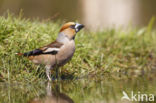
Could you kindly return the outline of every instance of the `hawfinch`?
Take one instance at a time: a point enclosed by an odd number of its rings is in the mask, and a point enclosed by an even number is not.
[[[79,32],[83,27],[84,29],[84,25],[77,23],[71,22],[67,22],[69,23],[64,24],[60,30],[59,35],[58,33],[57,39],[53,42],[47,45],[37,49],[24,53],[17,53],[17,55],[26,57],[34,63],[37,64],[44,64],[46,69],[46,74],[50,82],[51,80],[51,69],[52,69],[57,66],[62,66],[68,62],[72,57],[75,51],[75,44],[74,40],[77,32]]]

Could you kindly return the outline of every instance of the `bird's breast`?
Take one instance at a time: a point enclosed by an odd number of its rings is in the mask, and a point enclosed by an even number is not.
[[[63,65],[71,59],[75,51],[75,42],[74,41],[70,41],[69,43],[64,44],[64,45],[61,49],[56,56],[57,60],[57,62],[60,64],[58,65]]]

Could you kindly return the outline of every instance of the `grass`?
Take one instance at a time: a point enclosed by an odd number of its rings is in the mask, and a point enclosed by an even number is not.
[[[60,68],[60,76],[63,78],[76,78],[72,80],[74,81],[69,80],[65,81],[53,81],[52,86],[52,91],[54,94],[59,96],[59,92],[64,94],[71,98],[76,103],[90,103],[111,102],[109,103],[117,102],[121,103],[120,98],[121,100],[123,90],[130,94],[132,90],[137,93],[139,91],[142,93],[151,93],[156,94],[155,82],[156,70],[156,30],[152,29],[154,24],[155,18],[152,18],[147,27],[141,28],[134,28],[130,27],[126,30],[118,29],[105,29],[102,31],[90,32],[85,29],[78,33],[75,39],[76,43],[76,51],[71,61],[63,67]],[[0,102],[5,103],[27,103],[35,98],[43,100],[47,98],[46,94],[47,80],[45,73],[45,69],[43,65],[38,66],[34,64],[26,58],[19,57],[14,54],[17,52],[26,52],[42,46],[48,44],[56,38],[61,26],[64,22],[62,21],[42,21],[25,19],[21,16],[16,17],[10,14],[6,17],[0,17],[0,83]],[[85,78],[83,79],[76,79],[78,78]],[[52,72],[55,74],[55,71]],[[59,91],[58,93],[57,88]]]
[[[116,29],[106,29],[100,32],[91,32],[83,30],[77,34],[76,39],[76,51],[73,58],[70,62],[60,69],[61,75],[68,76],[78,77],[89,76],[91,77],[103,75],[114,77],[110,74],[115,74],[117,75],[124,74],[123,78],[118,79],[123,79],[126,75],[126,78],[130,78],[131,76],[136,77],[141,75],[145,73],[149,73],[156,68],[156,30],[151,30],[154,22],[154,17],[147,27],[141,28],[129,28],[128,30]],[[45,73],[44,75],[45,70],[44,66],[39,66],[35,65],[25,58],[22,58],[15,55],[16,52],[26,52],[42,46],[49,43],[55,39],[58,33],[63,22],[59,21],[55,22],[51,21],[45,21],[33,20],[25,19],[20,16],[16,17],[12,15],[8,15],[7,17],[0,17],[0,77],[0,81],[4,82],[9,81],[20,81],[31,82],[35,81],[46,80]]]

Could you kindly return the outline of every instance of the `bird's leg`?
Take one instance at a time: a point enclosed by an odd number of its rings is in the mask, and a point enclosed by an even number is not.
[[[56,68],[55,66],[56,75],[57,81],[58,79],[58,73],[59,75],[58,68],[58,64],[57,59],[55,54],[55,58]]]
[[[58,67],[56,67],[56,77],[58,81],[59,74]]]
[[[51,82],[48,81],[47,87],[46,90],[48,96],[52,96],[51,86]]]
[[[49,81],[51,81],[51,71],[52,67],[49,65],[47,65],[46,68],[46,74],[48,78]]]

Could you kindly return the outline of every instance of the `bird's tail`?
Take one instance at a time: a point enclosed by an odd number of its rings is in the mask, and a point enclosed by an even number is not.
[[[14,53],[19,56],[23,56],[25,54],[21,53]]]

